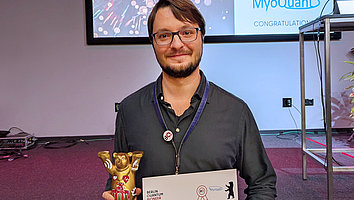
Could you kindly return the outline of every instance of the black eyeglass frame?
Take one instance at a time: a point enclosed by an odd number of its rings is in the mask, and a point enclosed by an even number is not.
[[[199,31],[202,29],[198,27],[199,28],[187,28],[174,32],[169,31],[165,31],[157,32],[150,35],[154,38],[154,39],[157,45],[161,46],[165,46],[170,45],[173,41],[175,35],[177,35],[182,42],[186,43],[195,41],[198,37],[198,31]],[[179,34],[180,32],[185,30],[189,30],[190,29],[195,29],[196,31],[196,35],[195,39],[194,39],[190,41],[183,41],[180,36]],[[155,36],[157,34],[162,32],[169,33],[173,34],[172,35],[171,40],[169,43],[165,44],[159,44],[156,39]]]

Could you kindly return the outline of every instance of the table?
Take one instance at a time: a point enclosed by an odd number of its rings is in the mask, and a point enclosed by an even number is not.
[[[323,165],[327,173],[327,196],[329,200],[333,200],[333,172],[344,171],[354,171],[354,166],[333,166],[332,155],[333,152],[354,152],[354,148],[338,149],[332,148],[332,129],[331,125],[332,121],[331,112],[331,77],[330,54],[330,32],[337,31],[354,31],[354,14],[341,15],[326,15],[312,21],[300,27],[299,28],[300,56],[301,101],[301,133],[302,137],[301,141],[302,145],[302,177],[305,181],[307,179],[306,168],[306,156],[308,155],[322,165]],[[326,125],[325,129],[326,135],[326,148],[318,149],[310,149],[306,148],[306,138],[305,103],[305,75],[304,68],[305,70],[304,55],[304,39],[306,33],[316,33],[319,32],[324,32],[324,43],[325,65],[325,100],[324,104],[325,110],[325,119]],[[326,159],[323,159],[316,155],[316,153],[326,153]]]

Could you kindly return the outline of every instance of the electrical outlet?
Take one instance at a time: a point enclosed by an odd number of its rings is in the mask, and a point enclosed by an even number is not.
[[[282,107],[292,107],[292,98],[283,98],[282,101],[283,102]]]
[[[314,106],[314,99],[305,99],[305,106]]]

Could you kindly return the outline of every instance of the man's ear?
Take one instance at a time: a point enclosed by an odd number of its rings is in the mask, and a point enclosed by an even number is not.
[[[154,44],[152,43],[151,45],[156,56],[156,52]]]

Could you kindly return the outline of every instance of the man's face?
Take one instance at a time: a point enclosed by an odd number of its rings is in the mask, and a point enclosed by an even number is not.
[[[199,63],[201,59],[203,48],[203,44],[202,37],[200,31],[198,31],[198,36],[196,40],[191,42],[182,42],[179,37],[175,35],[171,44],[163,46],[156,44],[155,39],[153,42],[153,46],[157,60],[164,72],[169,75],[173,77],[180,78],[189,76],[193,71],[199,67]],[[186,22],[177,20],[169,7],[165,7],[159,9],[156,14],[155,20],[153,24],[153,33],[163,31],[167,31],[176,32],[183,29],[190,28],[199,28],[198,24]]]

